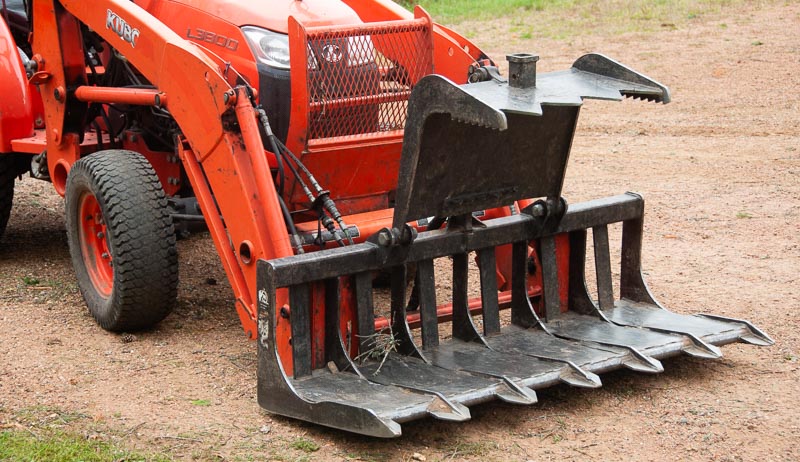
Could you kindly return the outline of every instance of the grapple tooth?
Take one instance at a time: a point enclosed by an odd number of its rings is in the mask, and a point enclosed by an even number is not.
[[[572,386],[588,388],[599,388],[602,384],[599,376],[591,372],[587,372],[570,362],[568,362],[570,367],[562,373],[561,379],[566,383]]]
[[[536,394],[532,389],[519,385],[513,380],[507,377],[503,377],[505,383],[509,392],[500,395],[501,399],[507,402],[517,404],[522,404],[526,405],[530,404],[534,404],[538,402],[538,398]]]
[[[429,414],[438,419],[457,422],[469,420],[471,416],[469,409],[465,406],[458,403],[452,403],[441,395],[436,395],[439,399],[434,401],[429,405],[427,410]]]
[[[686,354],[703,359],[718,359],[723,356],[722,351],[717,347],[705,342],[693,334],[689,333],[682,333],[692,341],[692,344],[687,346],[683,350]]]
[[[742,328],[742,333],[737,340],[758,346],[770,346],[775,344],[774,340],[768,335],[749,321],[735,318],[725,317],[717,315],[702,313],[700,313],[695,316],[733,324],[739,324]]]
[[[628,347],[630,354],[622,364],[627,368],[638,372],[649,373],[660,373],[664,371],[663,365],[659,360],[643,354],[635,348]]]

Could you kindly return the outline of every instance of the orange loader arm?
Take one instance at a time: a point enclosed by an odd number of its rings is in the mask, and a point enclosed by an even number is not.
[[[40,85],[45,105],[48,166],[57,190],[62,194],[70,166],[80,157],[80,127],[71,127],[70,118],[84,109],[85,101],[109,102],[130,97],[129,89],[98,88],[87,85],[80,27],[82,22],[117,49],[157,88],[152,94],[153,104],[167,109],[180,127],[184,142],[178,143],[178,153],[194,190],[235,295],[237,312],[245,330],[252,339],[256,333],[256,309],[253,298],[256,285],[256,261],[293,255],[259,133],[256,115],[248,90],[230,85],[237,77],[231,70],[225,70],[200,49],[182,38],[136,4],[122,0],[105,0],[90,2],[78,0],[36,0],[34,4],[34,21],[33,42],[38,70],[31,80]],[[223,118],[236,119],[236,124],[223,125]],[[75,98],[66,99],[67,91],[74,92]]]

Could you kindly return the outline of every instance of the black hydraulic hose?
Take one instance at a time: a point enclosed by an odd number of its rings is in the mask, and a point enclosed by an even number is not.
[[[298,166],[304,172],[319,196],[311,202],[321,205],[326,210],[327,210],[339,226],[347,241],[352,245],[353,241],[341,214],[336,206],[334,201],[330,198],[330,192],[323,189],[316,180],[314,176],[290,150],[278,140],[277,141],[283,150]],[[335,230],[331,229],[327,226],[332,235],[336,236]]]
[[[278,198],[282,213],[285,221],[289,229],[290,235],[292,236],[293,244],[298,255],[304,253],[300,237],[290,213],[288,207],[283,199],[279,194]]]
[[[270,147],[276,158],[276,162],[278,167],[279,183],[277,188],[279,197],[282,196],[284,191],[285,175],[283,163],[283,154],[278,147],[277,140],[271,129],[267,115],[263,108],[259,107],[257,110],[260,121],[265,130],[268,139],[270,144]]]
[[[286,155],[285,164],[288,166],[314,208],[318,210],[320,222],[331,234],[340,246],[345,246],[336,229],[336,224],[338,224],[343,234],[351,245],[354,243],[349,233],[342,217],[330,195],[329,191],[323,190],[313,175],[305,166],[272,132],[268,117],[263,109],[259,107],[257,111],[259,120],[264,128],[264,132],[276,156],[277,161],[281,167],[281,156]],[[303,172],[308,180],[312,185],[316,193],[316,197],[298,172],[298,168]],[[283,186],[284,178],[281,178],[281,189]],[[282,196],[282,189],[278,195]]]
[[[95,129],[95,133],[96,133],[98,146],[100,150],[105,150],[104,145],[102,139],[102,132],[99,124],[95,121],[94,120],[91,124],[94,129]]]
[[[315,203],[316,199],[310,189],[300,176],[295,166],[287,160],[286,164],[299,183],[305,194],[310,202]],[[335,232],[335,225],[333,225],[332,220],[321,210],[319,219],[326,228],[336,237],[338,237]],[[337,241],[340,245],[344,245],[343,241],[339,237]],[[291,216],[289,216],[290,222],[291,220]],[[283,155],[282,151],[280,155]]]
[[[298,174],[297,167],[304,169],[304,172],[307,172],[303,164],[278,140],[277,141],[284,154],[288,154],[297,166],[293,165],[288,158],[286,163],[290,168],[297,179],[309,200],[312,204],[312,207],[318,211],[320,221],[331,234],[340,246],[344,246],[344,242],[339,236],[334,219],[339,223],[345,235],[352,245],[352,240],[349,236],[345,228],[342,227],[343,222],[339,214],[338,218],[335,214],[333,219],[325,213],[327,211],[333,215],[333,213],[327,204],[332,203],[326,190],[322,192],[312,175],[310,179],[313,183],[320,194],[315,197],[311,190]],[[334,204],[333,210],[338,214]]]

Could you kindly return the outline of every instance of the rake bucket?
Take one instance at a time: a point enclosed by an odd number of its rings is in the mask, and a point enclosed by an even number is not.
[[[769,346],[773,340],[746,321],[710,316],[685,316],[665,310],[650,294],[640,272],[644,199],[631,193],[568,206],[560,194],[580,106],[584,98],[621,100],[624,95],[659,102],[670,101],[667,88],[599,54],[582,56],[569,70],[536,76],[534,55],[511,55],[510,82],[497,79],[461,86],[435,75],[425,77],[415,86],[409,103],[393,223],[364,243],[258,263],[259,337],[258,402],[270,412],[367,435],[390,438],[401,435],[401,423],[426,416],[455,421],[470,419],[469,405],[495,399],[520,404],[536,403],[535,390],[561,382],[580,387],[600,387],[598,373],[623,367],[647,373],[662,372],[661,358],[681,354],[711,359],[721,357],[718,346],[737,341]],[[391,270],[391,311],[388,318],[376,317],[372,283],[374,271]],[[622,222],[620,300],[614,300],[608,225]],[[452,259],[451,303],[443,305],[437,286],[434,258]],[[587,291],[585,270],[588,229],[592,232],[598,300]],[[475,253],[480,297],[469,299],[470,253]],[[504,207],[512,213],[480,221],[472,213]],[[446,222],[445,228],[417,231],[410,223]],[[509,255],[510,275],[498,272],[500,255]],[[291,323],[291,338],[281,338],[277,324]],[[277,293],[287,289],[289,305],[276,307]],[[415,266],[413,290],[407,288],[407,270]],[[501,324],[501,309],[510,308],[510,322]],[[450,332],[440,332],[443,320],[452,323]],[[290,343],[291,359],[280,355]]]

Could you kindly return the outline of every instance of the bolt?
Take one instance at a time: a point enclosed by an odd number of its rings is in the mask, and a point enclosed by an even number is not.
[[[101,254],[101,258],[106,259],[110,258],[109,257],[109,254],[104,252],[104,253]]]
[[[540,203],[537,203],[532,206],[531,211],[532,215],[535,217],[542,217],[546,215],[546,209],[544,205]]]
[[[232,90],[227,90],[223,95],[223,100],[224,104],[229,105],[235,104],[236,100],[236,95],[234,91]]]
[[[64,97],[64,93],[65,91],[63,87],[59,86],[54,89],[54,98],[59,102],[63,102]]]
[[[102,232],[98,232],[97,234],[97,238],[99,239],[103,239],[104,237],[104,233]]]
[[[388,229],[384,228],[379,232],[378,237],[378,244],[384,247],[388,247],[392,245],[393,237],[392,232]]]

